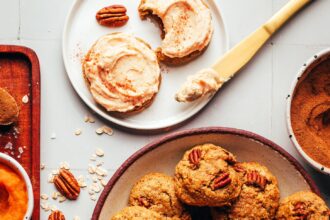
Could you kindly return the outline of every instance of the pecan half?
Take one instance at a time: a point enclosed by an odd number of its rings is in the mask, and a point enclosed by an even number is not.
[[[188,157],[191,164],[192,164],[196,167],[198,166],[201,158],[202,153],[200,149],[198,148],[194,149],[190,152],[190,153]]]
[[[247,180],[246,184],[249,185],[253,185],[258,187],[262,189],[263,190],[264,190],[267,183],[267,179],[263,176],[258,173],[260,172],[255,171],[251,171],[247,173]]]
[[[231,179],[229,173],[227,172],[225,173],[223,173],[216,178],[214,179],[212,187],[212,190],[215,190],[226,187],[228,185],[231,183]]]
[[[236,172],[245,173],[245,171],[244,167],[239,164],[235,164],[233,167]]]
[[[120,27],[124,25],[128,22],[129,18],[126,14],[127,10],[126,10],[125,6],[121,5],[113,5],[111,6],[105,7],[98,11],[96,15],[96,19],[100,25],[102,25],[110,27]]]
[[[80,188],[78,182],[71,172],[67,170],[63,169],[60,169],[59,174],[54,177],[54,183],[57,189],[68,199],[72,200],[76,200],[78,197],[80,193]]]
[[[138,197],[138,202],[139,206],[143,206],[144,207],[149,208],[151,205],[148,199],[144,197],[140,197],[139,199]]]
[[[65,220],[65,218],[64,214],[60,211],[57,210],[53,212],[49,215],[48,220]]]
[[[302,220],[307,219],[308,215],[306,204],[302,202],[298,202],[294,205],[293,212],[294,212],[293,216],[297,217]]]

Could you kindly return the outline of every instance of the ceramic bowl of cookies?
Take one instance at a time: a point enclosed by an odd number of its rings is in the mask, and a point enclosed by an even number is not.
[[[330,175],[330,50],[328,49],[316,54],[305,63],[295,78],[287,99],[287,124],[291,140],[299,153],[310,165],[323,173]]]
[[[96,205],[92,219],[120,219],[134,215],[154,217],[161,220],[165,215],[189,220],[191,215],[195,219],[212,219],[211,215],[219,215],[219,209],[209,207],[229,207],[239,196],[244,197],[243,188],[248,196],[251,193],[262,194],[257,198],[265,198],[259,203],[269,207],[272,212],[266,213],[259,211],[254,215],[274,215],[279,205],[279,199],[300,191],[314,192],[317,196],[319,191],[311,178],[297,161],[278,145],[256,134],[247,131],[229,128],[215,127],[208,127],[177,132],[166,136],[147,145],[127,159],[113,176],[105,188]],[[323,203],[321,212],[324,214],[327,209]]]
[[[34,201],[33,190],[30,178],[22,166],[14,159],[6,154],[0,153],[0,219],[22,219],[26,220],[31,219],[32,214],[34,205]]]

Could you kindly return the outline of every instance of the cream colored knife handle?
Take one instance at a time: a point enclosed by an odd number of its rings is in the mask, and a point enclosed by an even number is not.
[[[288,20],[297,12],[303,7],[307,4],[314,0],[291,0],[278,12],[265,24],[265,28],[269,31],[270,34],[273,34],[275,32]]]

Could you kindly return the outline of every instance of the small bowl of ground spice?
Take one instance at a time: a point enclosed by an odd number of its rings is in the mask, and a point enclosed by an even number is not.
[[[291,139],[298,151],[305,160],[315,168],[323,173],[330,175],[330,48],[312,57],[302,68],[295,79],[291,88],[290,96],[288,94],[287,113],[287,123]]]

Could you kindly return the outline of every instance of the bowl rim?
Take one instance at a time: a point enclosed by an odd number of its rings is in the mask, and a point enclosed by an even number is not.
[[[104,188],[98,200],[92,215],[92,220],[98,220],[107,197],[113,188],[116,183],[128,168],[136,161],[145,154],[151,151],[168,142],[185,137],[197,135],[216,134],[228,134],[242,136],[247,138],[252,139],[261,143],[268,146],[279,153],[287,159],[297,170],[304,178],[310,187],[313,192],[320,196],[320,192],[317,186],[310,176],[299,163],[297,160],[281,147],[273,142],[257,134],[244,130],[234,128],[220,127],[206,127],[202,128],[198,128],[185,130],[171,133],[160,138],[144,146],[144,147],[137,151],[124,162],[117,170]]]
[[[289,135],[289,137],[294,145],[299,154],[302,156],[305,161],[318,171],[324,174],[330,175],[330,167],[327,167],[318,162],[313,159],[303,150],[301,146],[297,140],[292,127],[291,118],[291,106],[294,93],[298,84],[301,80],[300,79],[311,66],[317,62],[327,57],[328,55],[330,59],[330,48],[329,48],[322,50],[314,55],[315,56],[310,57],[307,61],[300,69],[294,79],[291,85],[291,87],[288,96],[287,94],[286,113],[287,127]]]
[[[26,185],[28,196],[28,205],[27,210],[24,216],[24,220],[26,220],[31,219],[33,211],[34,205],[34,200],[33,189],[32,184],[30,178],[20,163],[12,157],[6,154],[2,153],[0,153],[0,163],[2,163],[8,166],[12,169],[13,169],[13,167],[17,168],[18,172],[19,175],[23,178]],[[16,170],[13,171],[16,172]]]

